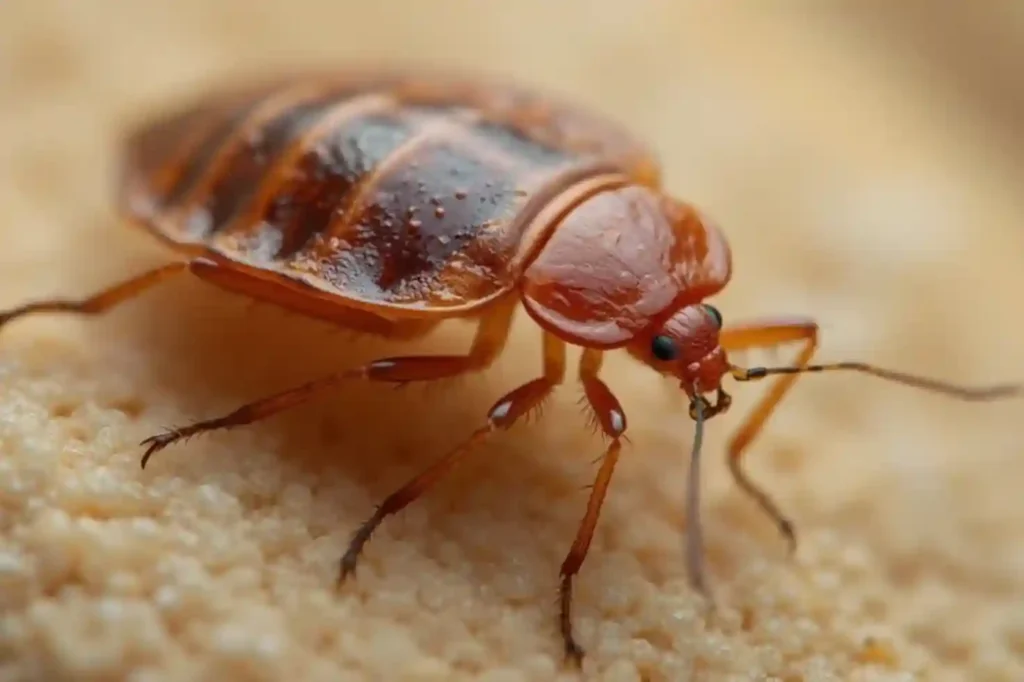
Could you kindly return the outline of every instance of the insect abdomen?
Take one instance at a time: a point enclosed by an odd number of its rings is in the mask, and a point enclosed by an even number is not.
[[[608,160],[513,126],[495,112],[442,92],[419,100],[388,83],[377,87],[300,81],[211,104],[144,132],[129,146],[128,210],[175,243],[203,245],[226,256],[365,301],[405,305],[457,306],[508,287],[514,274],[508,270],[530,221],[523,209],[538,192],[552,193],[588,174],[588,164],[607,170]]]

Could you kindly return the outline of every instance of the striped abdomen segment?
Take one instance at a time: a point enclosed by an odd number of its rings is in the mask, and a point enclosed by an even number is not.
[[[189,141],[189,152],[172,168],[148,160],[143,151],[136,149],[136,175],[151,178],[145,205],[153,208],[147,218],[167,237],[179,243],[203,244],[234,259],[302,279],[346,296],[384,304],[458,306],[508,287],[514,274],[509,269],[531,220],[524,211],[539,211],[537,193],[554,196],[572,182],[615,165],[597,155],[580,154],[545,143],[488,115],[485,109],[456,102],[405,102],[392,88],[326,86],[300,82],[211,110],[207,117],[192,113],[193,122],[169,136]]]

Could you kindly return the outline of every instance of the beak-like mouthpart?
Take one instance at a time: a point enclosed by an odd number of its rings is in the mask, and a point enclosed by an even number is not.
[[[700,515],[700,464],[705,425],[711,406],[703,396],[697,395],[690,403],[690,413],[695,422],[695,430],[692,444],[688,477],[686,511],[687,522],[686,553],[687,567],[691,582],[695,588],[704,594],[708,593],[704,567],[702,529]]]

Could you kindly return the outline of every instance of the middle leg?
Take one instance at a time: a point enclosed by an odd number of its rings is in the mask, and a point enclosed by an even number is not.
[[[472,449],[495,431],[508,429],[522,417],[538,407],[564,379],[566,346],[564,342],[545,332],[543,339],[543,351],[544,371],[543,376],[520,386],[499,399],[488,412],[486,422],[475,431],[463,442],[387,497],[374,512],[355,532],[342,558],[339,577],[339,584],[354,573],[358,559],[371,536],[385,518],[398,512],[425,493],[467,456]]]

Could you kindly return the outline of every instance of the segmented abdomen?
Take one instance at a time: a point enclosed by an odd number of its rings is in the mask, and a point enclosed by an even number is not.
[[[590,177],[617,172],[647,183],[657,183],[657,169],[646,150],[613,125],[521,90],[469,81],[378,76],[301,79],[219,96],[138,131],[129,141],[123,200],[126,211],[175,244],[201,246],[231,259],[367,303],[407,307],[463,307],[513,286],[517,259],[536,215],[558,195]]]

